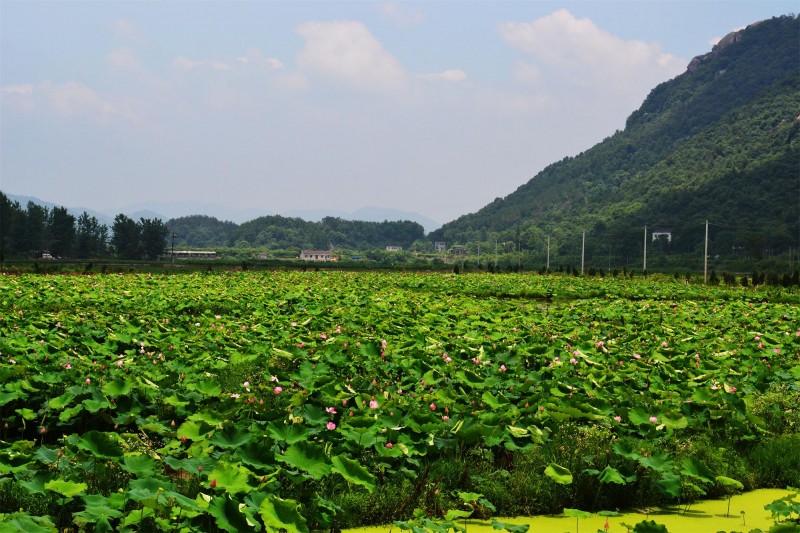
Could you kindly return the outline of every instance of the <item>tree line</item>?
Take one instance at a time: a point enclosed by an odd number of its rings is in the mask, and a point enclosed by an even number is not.
[[[123,214],[116,215],[111,230],[85,211],[76,217],[63,207],[50,208],[29,201],[24,207],[17,201],[12,202],[4,193],[0,192],[0,258],[40,258],[49,256],[56,258],[88,259],[114,256],[124,259],[156,259],[166,251],[167,226],[158,218],[153,219],[141,218],[138,222]]]

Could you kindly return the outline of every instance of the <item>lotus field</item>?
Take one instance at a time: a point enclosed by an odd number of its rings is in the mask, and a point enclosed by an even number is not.
[[[687,506],[700,497],[721,497],[752,488],[797,486],[800,479],[800,307],[796,290],[712,287],[668,280],[521,275],[330,272],[0,276],[0,528],[27,532],[64,530],[303,531],[393,523],[402,528],[455,528],[460,518],[608,510],[669,504]],[[797,513],[789,502],[783,517]]]

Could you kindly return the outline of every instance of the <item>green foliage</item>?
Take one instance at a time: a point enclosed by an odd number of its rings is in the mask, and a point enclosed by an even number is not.
[[[575,264],[581,260],[581,230],[586,230],[586,267],[618,268],[643,257],[642,231],[644,226],[670,228],[673,237],[670,242],[651,242],[648,247],[648,270],[695,266],[704,246],[703,221],[711,220],[711,266],[743,260],[746,270],[764,257],[765,250],[789,256],[789,248],[798,249],[799,226],[795,193],[800,185],[800,127],[795,119],[800,91],[800,18],[785,15],[747,28],[733,44],[714,50],[689,71],[654,88],[640,108],[629,117],[626,128],[579,155],[552,164],[508,196],[494,200],[476,213],[465,215],[433,232],[429,238],[457,243],[504,241],[522,241],[537,265],[545,260],[546,239],[551,239],[551,260],[556,264]]]
[[[798,478],[792,435],[771,436],[745,400],[773,390],[797,391],[797,297],[787,290],[754,295],[739,288],[697,286],[657,278],[626,280],[561,277],[337,272],[239,273],[168,276],[7,276],[0,288],[0,422],[0,507],[26,510],[27,517],[46,516],[58,529],[243,529],[248,524],[290,529],[331,529],[399,520],[420,528],[491,516],[562,512],[564,508],[589,511],[689,501],[701,492],[725,494],[720,476],[741,480],[749,489],[759,484],[740,473],[755,471],[769,484]]]

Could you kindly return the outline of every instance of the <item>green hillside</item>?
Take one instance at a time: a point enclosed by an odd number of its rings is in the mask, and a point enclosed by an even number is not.
[[[552,164],[510,195],[447,224],[432,234],[432,239],[459,244],[511,242],[531,259],[544,262],[544,244],[549,236],[552,260],[575,264],[580,258],[582,233],[586,231],[586,260],[597,267],[642,266],[644,227],[670,232],[671,242],[649,241],[655,267],[681,266],[703,254],[705,220],[710,220],[709,255],[718,260],[751,265],[766,259],[796,255],[800,241],[800,19],[791,15],[756,23],[724,39],[712,52],[694,59],[685,73],[654,88],[640,108],[630,115],[625,128],[585,152]]]

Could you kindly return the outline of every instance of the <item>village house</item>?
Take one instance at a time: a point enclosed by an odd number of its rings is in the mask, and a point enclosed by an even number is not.
[[[302,250],[300,254],[300,259],[306,261],[333,261],[332,252],[328,250]]]

